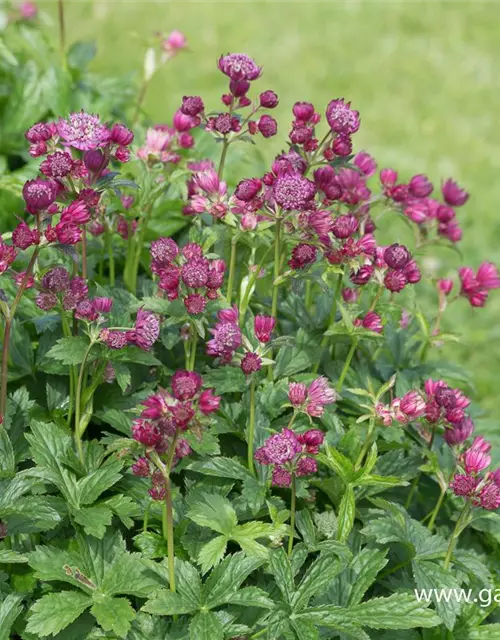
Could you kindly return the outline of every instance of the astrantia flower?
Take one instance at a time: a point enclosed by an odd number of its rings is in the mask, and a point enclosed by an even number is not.
[[[195,258],[188,261],[182,266],[181,273],[181,277],[185,285],[194,289],[203,287],[207,284],[209,271],[209,261],[204,258]]]
[[[121,331],[115,330],[111,330],[103,329],[100,334],[101,341],[105,343],[109,348],[114,349],[121,349],[125,347],[128,343],[128,341],[126,333]]]
[[[280,465],[290,461],[303,449],[294,432],[289,429],[283,429],[283,431],[274,435],[267,439],[263,447],[260,448],[263,454],[265,460],[267,460],[266,464],[276,464]]]
[[[142,419],[134,420],[132,427],[132,435],[133,439],[148,447],[153,447],[160,442],[161,434],[158,428],[150,422]]]
[[[64,178],[72,171],[74,162],[70,154],[66,152],[58,151],[50,155],[41,163],[40,168],[41,172],[47,176],[53,178]]]
[[[214,395],[214,389],[208,389],[203,391],[200,395],[199,402],[199,409],[203,414],[208,415],[213,412],[217,411],[220,405],[221,397]]]
[[[23,188],[23,197],[26,203],[26,207],[28,212],[35,214],[40,211],[45,210],[52,204],[53,204],[57,196],[57,189],[56,185],[53,181],[40,178],[36,178],[26,182]]]
[[[500,506],[500,488],[494,483],[487,483],[481,490],[479,497],[480,506],[488,510],[497,510]]]
[[[292,269],[299,270],[315,262],[317,253],[316,247],[312,245],[304,243],[300,243],[293,248],[292,252],[292,256],[288,263]]]
[[[441,187],[443,196],[446,202],[451,206],[461,206],[465,204],[469,198],[469,194],[459,186],[456,182],[449,178]]]
[[[468,497],[474,495],[478,484],[479,484],[480,480],[470,475],[457,474],[454,477],[450,485],[450,487],[457,496]]]
[[[270,341],[271,335],[273,330],[276,323],[276,319],[271,316],[261,315],[257,315],[254,319],[254,329],[255,335],[259,342],[266,343]]]
[[[298,461],[297,466],[296,473],[299,477],[311,475],[317,472],[318,467],[317,462],[314,458],[308,457],[303,457]]]
[[[133,474],[139,477],[149,477],[150,473],[150,465],[148,460],[144,457],[140,457],[131,467]]]
[[[326,111],[326,117],[332,131],[341,134],[353,134],[358,130],[360,125],[359,112],[352,109],[351,110],[350,103],[346,103],[344,99],[342,98],[336,100],[332,100],[328,105]]]
[[[197,394],[202,384],[202,377],[196,372],[181,370],[183,371],[178,371],[172,376],[171,383],[172,390],[174,397],[178,400],[190,400]]]
[[[355,326],[361,326],[366,329],[378,333],[383,333],[383,326],[381,316],[374,312],[368,312],[364,318],[355,320]]]
[[[70,273],[63,267],[54,267],[47,272],[42,278],[41,283],[42,288],[52,293],[60,293],[65,291],[69,288],[70,280]]]
[[[203,295],[194,293],[189,295],[184,298],[184,304],[188,313],[191,315],[197,315],[202,314],[206,307],[207,299]]]
[[[12,235],[12,244],[16,247],[24,250],[31,246],[40,242],[40,233],[36,230],[31,230],[29,226],[23,221],[13,230]]]
[[[234,53],[221,56],[218,62],[219,69],[233,81],[238,81],[242,80],[251,81],[255,80],[260,76],[262,69],[248,55],[240,53]]]
[[[273,197],[277,204],[285,210],[302,210],[306,208],[315,195],[316,189],[314,183],[299,174],[293,174],[279,176],[276,180],[273,186]]]
[[[302,410],[312,417],[319,417],[323,415],[325,406],[336,401],[336,394],[334,390],[330,388],[328,380],[324,377],[319,377],[312,382],[308,387],[302,383],[290,383],[288,397],[290,402],[293,406]]]
[[[453,446],[463,444],[472,434],[474,430],[474,423],[469,417],[465,417],[462,421],[450,428],[446,428],[444,434],[444,438],[449,446]]]
[[[110,133],[106,126],[102,124],[98,116],[80,111],[82,112],[72,113],[66,120],[60,119],[57,124],[57,131],[66,146],[70,146],[82,151],[96,149],[108,143],[110,139]]]
[[[476,474],[488,467],[491,462],[491,456],[484,452],[480,450],[472,448],[465,452],[463,458],[463,462],[464,468],[467,474]]]
[[[240,366],[243,372],[247,375],[259,371],[262,367],[262,359],[257,353],[247,352],[244,356],[241,362]]]
[[[396,243],[386,248],[383,256],[387,266],[393,269],[397,270],[402,269],[407,265],[411,258],[411,255],[407,248],[403,245],[400,245]]]
[[[149,350],[159,337],[160,325],[158,317],[154,314],[141,308],[138,310],[134,329],[130,336],[131,341],[143,350]]]

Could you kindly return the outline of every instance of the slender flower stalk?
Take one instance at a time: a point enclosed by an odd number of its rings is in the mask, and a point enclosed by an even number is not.
[[[137,235],[135,243],[132,240],[129,246],[132,249],[131,254],[131,258],[128,276],[128,288],[131,293],[135,294],[137,289],[137,284],[138,274],[141,256],[147,230],[152,213],[153,205],[148,205],[141,222],[139,232]]]
[[[73,406],[75,398],[76,385],[78,376],[77,366],[72,364],[69,368],[69,379],[70,384],[69,393],[69,405],[67,419],[68,428],[70,427],[73,413]],[[63,308],[61,308],[60,313],[61,323],[63,334],[66,338],[71,338],[72,334],[70,326]]]
[[[332,304],[330,315],[329,317],[328,330],[330,330],[335,325],[338,303],[343,281],[343,274],[339,274],[337,277]],[[321,348],[324,349],[328,344],[329,340],[329,336],[325,334],[322,339],[321,344]],[[318,362],[314,365],[313,369],[313,373],[317,373],[320,363],[318,359]]]
[[[249,401],[250,403],[249,420],[248,439],[248,449],[247,453],[248,467],[251,472],[255,474],[254,463],[254,449],[255,415],[255,381],[253,378],[250,384],[250,397]]]
[[[113,248],[113,235],[111,230],[107,229],[106,233],[105,242],[107,248],[109,268],[109,285],[113,287],[115,284],[115,264]]]
[[[236,267],[237,249],[237,236],[233,235],[231,239],[231,250],[229,268],[229,272],[227,290],[227,297],[226,295],[228,305],[231,305],[232,301],[232,296],[234,284]]]
[[[64,0],[58,0],[58,17],[59,29],[60,49],[62,62],[64,68],[66,65],[66,38],[65,21]]]
[[[83,390],[86,374],[85,376],[85,371],[88,359],[95,342],[91,341],[86,349],[80,369],[76,387],[75,412],[75,432],[74,434],[78,453],[80,461],[83,463],[84,459],[83,452],[82,438],[85,428],[82,428],[81,422],[82,412],[82,397],[84,389]]]
[[[342,389],[345,378],[348,372],[355,352],[358,344],[358,340],[354,337],[349,351],[342,371],[337,383],[336,389],[339,394]]]
[[[290,557],[293,550],[293,546],[295,530],[296,501],[296,476],[295,472],[292,472],[291,477],[291,503],[290,526],[290,532],[288,544],[288,556]]]
[[[461,533],[467,525],[467,522],[470,514],[471,506],[469,502],[466,502],[463,509],[460,514],[453,532],[450,539],[448,549],[444,560],[443,567],[446,571],[448,569],[450,564],[453,552],[459,537]]]
[[[282,221],[280,217],[278,217],[275,227],[274,259],[274,269],[273,273],[274,277],[272,297],[271,316],[277,320],[278,299],[279,285],[277,281],[280,275],[281,259],[281,229]],[[269,365],[268,370],[268,379],[272,380],[273,376],[273,372],[272,365]],[[269,354],[269,358],[273,359],[272,350]]]
[[[194,323],[192,323],[190,332],[191,336],[190,343],[190,349],[189,364],[187,368],[188,371],[194,371],[195,364],[196,360],[196,356],[198,339],[198,332]]]
[[[369,423],[368,430],[365,441],[358,457],[355,465],[355,469],[359,469],[361,466],[365,456],[367,453],[372,443],[372,439],[375,426],[375,417],[371,417]]]
[[[405,503],[405,507],[407,510],[410,506],[414,495],[418,487],[419,482],[422,475],[422,471],[419,471],[417,475],[413,479],[409,494]],[[430,439],[427,448],[431,452],[434,441],[437,429],[437,423],[433,425]]]

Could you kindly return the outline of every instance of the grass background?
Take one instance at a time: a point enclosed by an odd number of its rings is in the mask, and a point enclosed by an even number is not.
[[[226,85],[215,64],[219,54],[235,50],[248,53],[264,66],[264,75],[257,85],[259,91],[272,87],[280,96],[279,120],[282,134],[264,144],[270,160],[283,147],[294,101],[309,100],[321,111],[330,99],[345,95],[362,114],[362,126],[355,138],[355,148],[370,150],[381,166],[397,167],[403,179],[424,171],[438,184],[441,178],[453,176],[471,192],[472,198],[458,213],[465,235],[460,247],[465,259],[450,253],[439,267],[441,275],[465,263],[475,267],[485,258],[500,264],[500,219],[497,211],[500,201],[500,125],[500,42],[498,38],[500,4],[493,2],[467,2],[415,1],[379,2],[251,1],[213,2],[121,0],[65,1],[68,40],[96,39],[100,51],[93,68],[108,72],[140,72],[145,45],[153,32],[179,29],[187,35],[190,51],[176,58],[154,78],[144,106],[150,118],[158,123],[168,121],[184,94],[201,94],[207,105],[215,106]],[[485,309],[472,310],[464,300],[450,308],[445,328],[462,333],[463,339],[436,357],[449,357],[471,372],[476,385],[476,397],[487,412],[481,428],[500,435],[495,411],[500,380],[500,295],[493,294]],[[57,37],[55,1],[37,3],[53,19],[54,38]]]

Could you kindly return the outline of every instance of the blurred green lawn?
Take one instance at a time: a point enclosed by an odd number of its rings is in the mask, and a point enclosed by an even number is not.
[[[500,219],[497,212],[500,201],[500,125],[500,41],[498,35],[500,5],[493,2],[361,2],[354,0],[347,2],[240,2],[177,1],[149,2],[145,0],[77,2],[66,1],[69,39],[96,39],[99,47],[95,69],[120,72],[140,70],[145,41],[152,32],[179,29],[187,35],[191,52],[179,56],[154,79],[144,107],[155,122],[167,122],[184,94],[201,94],[208,105],[215,106],[226,85],[215,64],[220,53],[243,50],[264,66],[264,76],[258,83],[258,90],[271,88],[279,92],[281,136],[266,142],[270,158],[283,148],[292,104],[297,100],[311,100],[321,111],[330,99],[340,96],[349,98],[362,115],[362,126],[355,138],[356,150],[365,149],[374,154],[381,166],[395,166],[405,179],[414,173],[427,172],[437,185],[442,177],[452,176],[471,191],[473,197],[459,214],[465,237],[460,246],[467,263],[476,268],[484,258],[500,263]],[[477,386],[477,398],[488,411],[489,430],[498,430],[494,412],[500,379],[500,293],[492,295],[486,309],[471,310],[464,300],[456,304],[447,317],[446,328],[463,333],[461,344],[447,347],[446,355],[472,372]],[[41,6],[55,18],[56,2],[40,2]],[[463,264],[460,258],[449,253],[447,262],[452,268]]]

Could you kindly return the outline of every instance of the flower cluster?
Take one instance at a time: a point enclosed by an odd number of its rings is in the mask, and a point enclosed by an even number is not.
[[[217,315],[217,323],[210,331],[213,337],[207,342],[206,351],[208,355],[218,358],[222,364],[237,363],[245,374],[249,375],[260,370],[266,362],[263,357],[267,350],[266,346],[270,341],[275,324],[275,320],[272,316],[258,315],[254,317],[254,337],[258,343],[255,347],[250,340],[243,334],[239,326],[239,309],[235,305],[228,309],[220,310]],[[243,352],[236,353],[241,346]]]
[[[190,454],[191,450],[190,446],[185,438],[179,436],[189,429],[196,433],[200,430],[205,418],[219,409],[220,397],[213,394],[213,389],[202,390],[203,380],[198,373],[183,370],[175,372],[171,380],[171,393],[162,388],[144,400],[140,416],[132,424],[132,438],[145,447],[145,452],[132,467],[133,474],[146,478],[151,475],[153,483],[150,493],[153,499],[162,500],[165,495],[164,477],[157,463],[157,456],[166,458],[166,463],[172,466],[180,459]],[[156,465],[157,470],[151,473]]]
[[[321,417],[324,412],[324,407],[336,401],[336,393],[329,385],[328,380],[324,377],[319,377],[312,382],[309,386],[303,383],[291,382],[289,386],[288,397],[290,403],[296,411],[300,411],[311,417]]]
[[[392,169],[383,169],[380,173],[380,179],[384,194],[394,207],[408,218],[417,224],[424,234],[428,234],[432,227],[435,226],[439,235],[447,238],[455,243],[462,239],[462,231],[456,218],[456,208],[465,204],[470,195],[456,184],[455,180],[449,179],[441,185],[443,202],[430,196],[434,189],[433,185],[425,175],[420,174],[413,176],[407,184],[402,183],[398,184],[398,173]]]
[[[225,273],[225,261],[220,259],[209,259],[204,257],[202,247],[195,243],[188,243],[181,250],[172,238],[162,237],[152,242],[150,250],[152,260],[151,265],[152,272],[159,277],[159,290],[166,292],[169,301],[181,297],[188,313],[192,315],[198,315],[204,312],[208,300],[213,300],[218,298],[220,288],[223,284]]]
[[[272,481],[275,486],[290,487],[294,475],[299,477],[311,475],[317,471],[317,462],[314,456],[319,452],[319,448],[324,439],[324,433],[318,429],[311,429],[302,434],[298,434],[286,427],[280,433],[276,433],[266,440],[263,446],[256,450],[255,458],[260,464],[273,466]]]
[[[160,322],[157,315],[149,311],[140,308],[137,312],[135,324],[132,329],[111,329],[105,328],[100,331],[100,340],[108,347],[113,350],[120,349],[128,345],[134,345],[146,351],[150,350],[159,337],[160,329]]]
[[[497,510],[500,506],[500,469],[482,474],[491,463],[491,444],[481,437],[476,437],[469,448],[460,455],[458,460],[460,469],[453,477],[450,487],[456,495],[466,498],[472,506],[481,507],[487,510]]]

